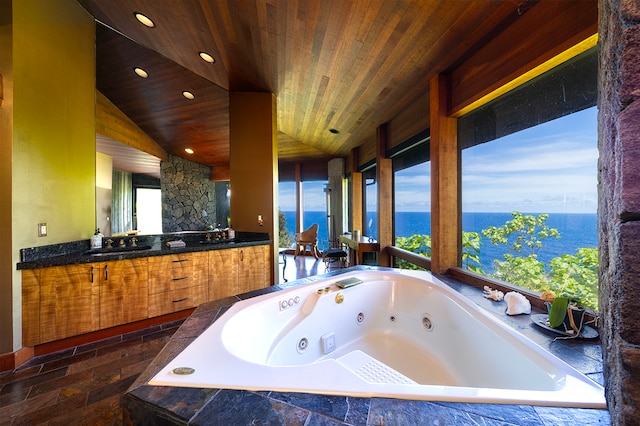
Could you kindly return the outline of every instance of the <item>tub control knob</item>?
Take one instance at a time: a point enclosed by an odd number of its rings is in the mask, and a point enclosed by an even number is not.
[[[290,298],[288,301],[288,305],[291,306],[295,305],[294,304],[294,302],[293,298]]]
[[[286,309],[288,306],[288,304],[286,300],[283,300],[281,303],[281,309]]]

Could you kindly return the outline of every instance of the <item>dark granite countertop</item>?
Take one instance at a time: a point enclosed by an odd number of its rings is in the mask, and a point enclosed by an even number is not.
[[[230,424],[236,425],[273,424],[355,425],[404,424],[486,424],[544,426],[552,425],[611,424],[608,410],[519,405],[485,404],[406,400],[376,397],[367,398],[359,397],[266,391],[257,392],[241,390],[151,386],[147,383],[163,366],[177,355],[237,301],[311,282],[320,279],[355,270],[373,269],[384,270],[380,267],[356,266],[320,276],[306,278],[203,304],[186,320],[156,358],[131,386],[123,399],[125,423],[177,425]],[[504,304],[498,304],[484,297],[481,289],[469,286],[447,276],[437,276],[449,286],[473,300],[477,304],[538,344],[602,385],[602,354],[599,340],[557,340],[532,324],[529,315],[508,316],[504,312]]]
[[[84,240],[47,246],[34,247],[21,250],[21,262],[17,263],[18,270],[108,261],[130,259],[185,253],[225,249],[272,244],[267,233],[259,233],[237,232],[235,239],[207,240],[207,232],[189,232],[168,234],[137,236],[136,248],[131,246],[131,236],[121,237],[111,237],[114,241],[114,247],[95,250],[90,250],[89,240]],[[166,242],[180,240],[185,242],[186,246],[171,248],[167,247]],[[117,246],[120,240],[125,240],[125,247]]]

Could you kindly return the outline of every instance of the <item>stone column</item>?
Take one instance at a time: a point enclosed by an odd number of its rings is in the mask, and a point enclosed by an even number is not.
[[[599,119],[599,226],[600,310],[602,317],[602,338],[606,389],[612,424],[621,425],[637,424],[640,417],[640,323],[638,315],[640,311],[640,96],[640,7],[635,0],[600,0],[600,76]]]

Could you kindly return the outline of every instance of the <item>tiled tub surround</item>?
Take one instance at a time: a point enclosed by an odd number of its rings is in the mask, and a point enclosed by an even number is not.
[[[242,247],[257,245],[270,244],[269,235],[265,233],[236,232],[236,238],[207,241],[207,233],[211,238],[216,233],[204,231],[186,231],[164,234],[135,236],[138,248],[150,247],[143,250],[132,250],[131,243],[133,236],[119,237],[110,237],[114,241],[112,250],[106,248],[106,237],[104,241],[102,250],[90,250],[90,240],[85,240],[21,249],[21,262],[17,264],[17,269],[26,269],[96,262],[108,260],[118,260],[190,252]],[[170,248],[166,246],[167,242],[181,240],[185,242],[185,247]],[[120,240],[124,240],[125,252],[118,245]],[[101,256],[92,256],[89,252],[101,252]]]
[[[125,421],[137,424],[350,424],[358,425],[397,424],[514,424],[522,425],[595,424],[609,424],[608,410],[514,405],[476,404],[449,402],[435,402],[373,397],[351,397],[287,392],[189,388],[151,386],[146,383],[233,304],[238,298],[230,298],[201,305],[185,322],[159,355],[124,396]],[[505,305],[483,298],[481,290],[454,281],[446,277],[438,277],[456,290],[470,298],[479,305],[540,345],[598,382],[602,381],[601,351],[598,340],[556,340],[532,324],[529,315],[510,317],[504,314]],[[243,299],[321,279],[327,276],[310,278],[238,296]],[[380,268],[357,267],[329,274],[334,276],[348,271]],[[488,369],[500,369],[500,361],[496,360]]]

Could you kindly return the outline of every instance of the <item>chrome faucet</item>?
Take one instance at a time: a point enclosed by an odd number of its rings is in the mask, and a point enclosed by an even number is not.
[[[130,246],[132,247],[136,247],[137,245],[137,241],[139,240],[135,237],[132,237],[130,240]]]

